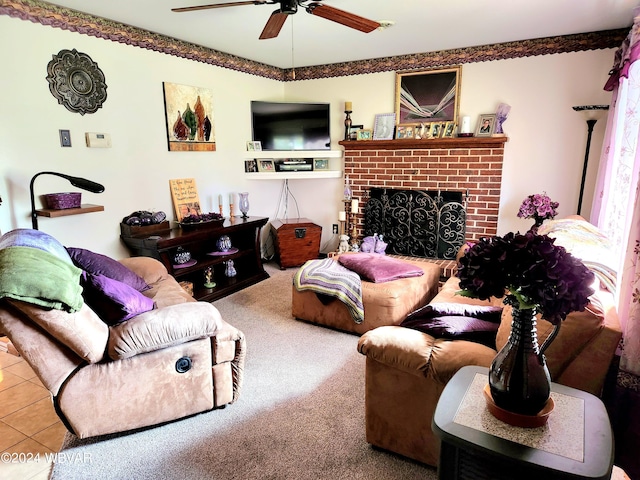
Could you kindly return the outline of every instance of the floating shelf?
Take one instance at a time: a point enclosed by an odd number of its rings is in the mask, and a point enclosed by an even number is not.
[[[79,208],[59,209],[38,209],[35,211],[38,216],[47,217],[58,217],[88,213],[102,211],[104,211],[104,206],[99,205],[87,204],[82,204]]]
[[[245,158],[266,159],[276,159],[299,158],[340,158],[344,155],[342,150],[303,150],[299,151],[250,151],[246,152]]]
[[[266,180],[289,179],[313,179],[342,178],[342,171],[338,170],[324,170],[322,171],[302,171],[294,172],[296,171],[280,172],[255,172],[245,173],[245,178],[253,180]]]

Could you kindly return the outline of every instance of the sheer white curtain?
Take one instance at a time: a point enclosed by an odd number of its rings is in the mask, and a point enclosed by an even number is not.
[[[610,78],[605,88],[613,93],[607,124],[591,219],[596,224],[610,237],[620,258],[617,287],[618,310],[622,326],[624,346],[621,361],[621,369],[640,376],[640,187],[638,183],[640,167],[640,62],[635,61],[640,59],[640,8],[634,12],[634,24],[622,47],[618,50]]]

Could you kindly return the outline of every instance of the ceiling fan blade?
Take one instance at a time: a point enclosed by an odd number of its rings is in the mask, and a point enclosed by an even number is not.
[[[288,14],[283,13],[279,10],[277,10],[272,13],[267,22],[259,38],[260,40],[265,39],[269,39],[274,38],[278,36],[288,16]]]
[[[312,3],[306,8],[309,13],[335,22],[360,31],[365,33],[369,33],[380,27],[380,23],[324,4],[318,3]]]
[[[264,0],[247,0],[249,1],[227,2],[228,3],[210,4],[197,6],[176,8],[170,9],[174,12],[182,12],[211,9],[235,6],[248,5],[258,5],[276,3],[272,1],[271,2]]]

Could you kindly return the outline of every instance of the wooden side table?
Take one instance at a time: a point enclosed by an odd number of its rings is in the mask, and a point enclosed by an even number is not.
[[[439,400],[434,416],[432,428],[442,441],[441,455],[438,470],[439,479],[471,479],[512,480],[595,479],[608,480],[611,476],[614,455],[612,431],[604,404],[594,395],[558,384],[552,383],[551,390],[555,408],[545,426],[531,429],[511,426],[497,419],[488,411],[482,392],[488,380],[487,367],[468,366],[462,368],[447,384]]]

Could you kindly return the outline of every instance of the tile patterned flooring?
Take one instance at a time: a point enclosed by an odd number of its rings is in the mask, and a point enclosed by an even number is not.
[[[0,478],[11,480],[44,480],[49,478],[52,465],[51,458],[44,457],[58,452],[66,431],[56,414],[48,390],[44,387],[28,364],[20,357],[1,351],[0,353]]]

